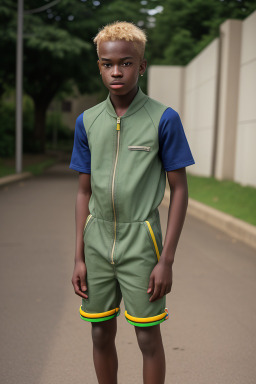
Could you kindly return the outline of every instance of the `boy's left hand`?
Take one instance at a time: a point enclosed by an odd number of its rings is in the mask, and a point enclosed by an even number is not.
[[[172,283],[172,264],[168,263],[164,260],[160,258],[159,262],[158,263],[154,268],[150,275],[149,284],[148,288],[147,293],[153,293],[148,301],[152,302],[163,297],[165,295],[171,291]]]

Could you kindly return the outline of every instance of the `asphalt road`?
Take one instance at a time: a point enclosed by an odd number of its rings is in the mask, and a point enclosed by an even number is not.
[[[0,188],[0,207],[1,229],[0,233],[1,291],[1,351],[0,384],[64,384],[78,383],[97,384],[93,366],[90,325],[81,320],[78,312],[80,300],[73,292],[71,277],[73,268],[75,229],[74,208],[77,189],[77,175],[64,164],[59,164],[41,176]],[[175,260],[173,289],[166,299],[171,317],[161,325],[166,354],[167,367],[166,384],[254,384],[256,380],[256,362],[255,358],[256,344],[256,255],[254,250],[191,217],[187,216]],[[119,358],[119,384],[142,384],[142,359],[137,344],[133,327],[125,321],[123,308],[118,320],[117,346]],[[168,207],[160,205],[163,233],[165,233]]]

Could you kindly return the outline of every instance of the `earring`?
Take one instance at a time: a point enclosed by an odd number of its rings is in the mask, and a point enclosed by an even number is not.
[[[143,74],[139,75],[142,77],[143,77]]]

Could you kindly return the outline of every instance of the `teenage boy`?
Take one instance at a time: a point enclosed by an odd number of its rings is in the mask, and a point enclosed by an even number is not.
[[[120,302],[123,296],[127,321],[134,326],[139,346],[143,355],[143,376],[144,384],[163,384],[165,379],[165,358],[159,324],[168,318],[168,312],[165,306],[165,295],[171,291],[174,256],[186,213],[188,194],[185,167],[194,163],[178,113],[145,95],[138,86],[138,80],[145,72],[147,63],[144,57],[146,38],[144,32],[131,23],[117,22],[103,28],[94,39],[97,46],[99,71],[104,84],[109,91],[107,99],[94,107],[87,110],[79,116],[76,123],[74,145],[70,167],[79,172],[79,186],[76,203],[76,240],[75,263],[72,281],[76,294],[83,298],[80,312],[81,318],[92,323],[93,359],[99,384],[117,384],[117,369],[118,365],[115,341]],[[162,236],[158,208],[164,194],[167,174],[171,195],[165,241],[162,246]]]

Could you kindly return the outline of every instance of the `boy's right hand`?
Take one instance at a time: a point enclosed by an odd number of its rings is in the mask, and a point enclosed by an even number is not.
[[[85,299],[89,298],[87,297],[89,296],[82,291],[87,291],[86,278],[86,273],[87,271],[85,263],[82,261],[77,261],[75,264],[73,275],[71,280],[74,288],[75,293],[81,297]]]

